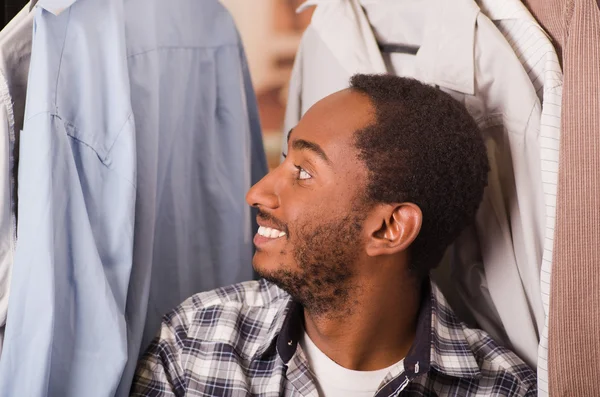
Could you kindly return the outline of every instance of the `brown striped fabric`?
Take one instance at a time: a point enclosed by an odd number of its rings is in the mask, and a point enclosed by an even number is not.
[[[553,39],[563,66],[564,76],[557,213],[551,285],[549,343],[549,376],[551,397],[566,396],[600,396],[600,139],[600,7],[596,0],[525,0],[526,4]]]

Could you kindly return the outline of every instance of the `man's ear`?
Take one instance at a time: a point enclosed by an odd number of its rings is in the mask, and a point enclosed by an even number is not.
[[[411,245],[418,235],[420,231],[422,223],[422,213],[419,207],[412,203],[401,203],[403,204],[383,205],[374,212],[372,217],[367,224],[369,235],[369,239],[367,245],[367,253],[369,256],[390,255],[406,250]]]

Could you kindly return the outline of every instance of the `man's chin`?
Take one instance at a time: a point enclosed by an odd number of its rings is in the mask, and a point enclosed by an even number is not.
[[[298,283],[298,277],[295,273],[283,268],[283,266],[279,264],[275,265],[268,265],[264,263],[258,263],[254,261],[253,264],[253,268],[258,276],[274,284],[289,293],[293,291],[293,284]]]
[[[261,260],[263,258],[257,258],[263,255],[257,252],[254,256],[252,263],[253,268],[256,273],[262,278],[269,280],[273,277],[276,278],[275,274],[280,270],[282,266],[278,263],[269,261]]]

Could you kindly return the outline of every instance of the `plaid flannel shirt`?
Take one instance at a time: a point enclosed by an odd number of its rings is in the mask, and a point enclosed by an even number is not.
[[[243,283],[195,295],[166,316],[159,334],[140,361],[134,381],[132,396],[294,396],[318,396],[314,378],[310,371],[306,357],[298,342],[303,332],[302,319],[302,307],[291,299],[289,295],[270,282],[261,280]],[[458,320],[436,286],[432,283],[425,291],[417,325],[417,337],[403,364],[399,364],[392,368],[379,387],[375,397],[408,396],[537,396],[536,374],[513,353],[498,345],[483,331],[468,328]]]

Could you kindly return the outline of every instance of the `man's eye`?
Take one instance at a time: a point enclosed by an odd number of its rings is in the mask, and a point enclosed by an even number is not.
[[[309,173],[300,167],[296,167],[298,168],[298,179],[300,180],[304,180],[311,179],[312,177]]]

